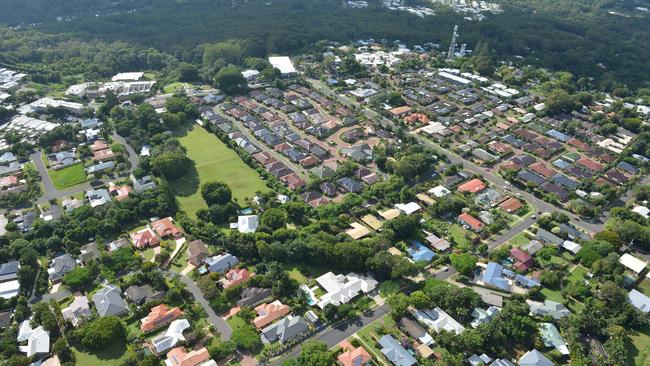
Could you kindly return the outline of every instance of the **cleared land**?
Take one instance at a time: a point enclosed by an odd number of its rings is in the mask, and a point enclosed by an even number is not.
[[[82,183],[86,181],[86,174],[84,168],[82,164],[76,164],[57,170],[48,170],[48,173],[54,185],[58,189],[62,189],[66,188]]]
[[[195,126],[184,136],[180,137],[180,142],[187,150],[188,157],[194,161],[196,170],[195,176],[184,177],[172,183],[173,188],[182,209],[193,217],[200,208],[208,208],[200,194],[200,184],[209,181],[222,181],[230,187],[233,193],[233,197],[243,206],[246,198],[252,198],[257,191],[263,191],[268,190],[264,182],[257,173],[242,161],[239,156],[214,135],[199,126]]]

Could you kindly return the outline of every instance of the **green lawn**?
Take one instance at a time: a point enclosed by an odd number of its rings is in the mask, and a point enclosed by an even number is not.
[[[650,296],[650,280],[645,279],[638,285],[637,290],[643,293],[647,296]]]
[[[182,248],[181,248],[173,262],[170,269],[175,272],[181,272],[188,264],[187,244],[183,244]]]
[[[66,188],[82,183],[86,181],[86,174],[84,168],[82,164],[77,164],[57,170],[49,170],[48,173],[53,183],[57,189],[62,189]]]
[[[221,181],[229,185],[233,193],[233,198],[241,204],[245,203],[245,198],[252,198],[257,191],[266,191],[267,189],[263,180],[258,176],[257,172],[244,163],[239,156],[214,135],[196,125],[188,134],[180,138],[180,142],[187,150],[187,154],[196,164],[196,172],[172,182],[172,186],[182,209],[193,217],[200,208],[208,208],[200,194],[200,183],[210,181]]]
[[[395,323],[389,314],[386,315],[372,323],[368,326],[360,330],[357,334],[364,342],[366,346],[370,348],[371,352],[380,357],[382,361],[386,362],[380,349],[377,347],[375,338],[377,339],[381,338],[381,335],[377,333],[377,329],[382,326],[384,327],[385,331],[390,332],[395,330]]]
[[[76,347],[72,347],[72,351],[74,352],[77,365],[92,366],[120,366],[126,359],[127,354],[125,345],[119,343],[108,344],[99,351],[90,353],[86,350],[82,351]]]
[[[169,84],[164,87],[164,92],[168,94],[173,93],[178,89],[180,89],[184,87],[184,83],[179,82],[175,82],[170,84]]]
[[[626,347],[628,350],[630,357],[634,360],[628,364],[639,366],[645,366],[650,364],[650,326],[646,326],[641,332],[633,331],[630,332],[630,338],[631,342],[626,342]]]
[[[546,300],[548,300],[556,302],[563,303],[566,301],[561,294],[560,291],[551,289],[547,287],[545,287],[540,291],[544,296]]]
[[[581,266],[577,266],[570,274],[567,278],[568,281],[574,283],[579,281],[583,281],[586,277],[588,270]]]
[[[236,315],[227,319],[227,322],[233,330],[236,329],[243,327],[245,324],[246,326],[246,321],[238,316]]]
[[[529,243],[530,241],[527,236],[526,238],[526,233],[524,230],[513,237],[508,241],[513,247],[521,247]]]
[[[154,253],[153,249],[149,247],[143,251],[141,251],[141,254],[146,262],[149,262],[153,258],[155,253]]]
[[[471,241],[467,239],[465,235],[468,231],[461,226],[457,224],[450,224],[448,228],[449,234],[456,244],[461,248],[471,248]]]

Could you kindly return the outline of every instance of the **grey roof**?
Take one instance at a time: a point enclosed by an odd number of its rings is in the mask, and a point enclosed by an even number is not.
[[[65,274],[73,269],[76,265],[74,260],[69,254],[65,254],[60,256],[53,259],[50,264],[49,279],[52,281],[60,280]]]
[[[617,168],[621,169],[631,174],[635,175],[639,173],[639,169],[633,165],[628,163],[624,161],[622,161],[617,164]]]
[[[533,349],[521,357],[518,362],[520,366],[554,366],[553,362],[551,361],[539,351],[535,349]]]
[[[523,169],[518,172],[517,177],[521,180],[527,183],[530,182],[539,185],[545,182],[545,179],[536,174],[533,173],[525,169]]]
[[[79,258],[80,259],[82,263],[86,263],[92,260],[99,258],[100,254],[98,247],[96,242],[93,242],[80,247],[81,254]]]
[[[362,184],[355,180],[349,177],[344,177],[338,180],[337,181],[337,182],[341,187],[347,191],[352,193],[356,193],[362,190],[363,187]]]
[[[248,287],[243,290],[241,294],[241,299],[237,301],[237,306],[242,307],[250,307],[255,305],[272,296],[272,290],[266,288]]]
[[[557,174],[551,178],[554,183],[558,184],[571,189],[575,189],[579,187],[580,185],[581,184],[573,180],[562,174],[557,173],[559,174]]]
[[[100,317],[125,314],[128,310],[128,308],[121,296],[120,288],[110,284],[94,294],[92,299],[98,312]]]
[[[417,364],[417,360],[405,349],[399,344],[399,342],[389,335],[383,335],[379,340],[379,344],[383,347],[381,351],[392,364],[396,366],[411,366]]]
[[[125,292],[125,296],[130,300],[136,304],[141,305],[147,302],[159,299],[165,294],[161,291],[155,292],[151,286],[147,284],[148,285],[139,286],[133,285],[127,288]]]
[[[277,340],[283,343],[294,338],[299,335],[308,331],[309,327],[308,323],[300,316],[293,316],[289,315],[265,328],[261,330],[262,336],[262,340],[266,343],[272,343]]]
[[[588,240],[590,239],[589,235],[586,234],[569,225],[565,223],[561,223],[559,227],[561,233],[566,233],[570,239],[579,239]]]
[[[635,289],[632,289],[628,295],[628,299],[631,304],[639,310],[645,313],[650,313],[650,298],[642,293]]]
[[[549,315],[558,320],[567,316],[571,314],[571,313],[563,304],[547,300],[541,303],[534,302],[530,304],[530,309],[532,314],[542,316]]]
[[[107,161],[109,162],[105,162],[94,165],[87,168],[86,167],[86,171],[87,173],[91,173],[100,172],[106,170],[111,170],[115,167],[115,163],[111,161]]]
[[[553,243],[551,244],[559,245],[563,243],[564,241],[563,239],[548,231],[544,229],[540,228],[539,228],[536,234],[536,238],[541,241],[544,242]]]
[[[206,258],[204,262],[206,263],[210,272],[217,272],[221,273],[224,272],[231,267],[239,263],[238,258],[228,253],[223,254]]]
[[[20,267],[19,262],[20,261],[14,260],[13,260],[0,265],[0,280],[5,281],[11,279],[15,279],[17,276]]]

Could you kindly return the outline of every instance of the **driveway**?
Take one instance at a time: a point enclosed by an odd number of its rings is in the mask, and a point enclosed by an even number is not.
[[[333,347],[341,342],[385,315],[391,310],[386,303],[385,305],[373,309],[367,313],[344,325],[335,327],[329,327],[309,339],[311,341],[317,341],[326,343],[329,348]],[[280,366],[285,359],[298,357],[300,350],[300,346],[298,346],[290,352],[281,356],[281,358],[270,363],[271,366]]]
[[[488,248],[491,250],[503,244],[518,234],[524,231],[534,224],[536,220],[529,216],[511,228],[504,233],[498,236],[488,244]]]
[[[112,134],[112,138],[124,146],[126,150],[128,155],[128,159],[130,166],[129,172],[131,173],[138,167],[140,162],[139,155],[128,143],[125,138],[121,136],[115,132]]]

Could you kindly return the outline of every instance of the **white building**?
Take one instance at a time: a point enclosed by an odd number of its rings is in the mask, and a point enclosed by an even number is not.
[[[401,204],[399,203],[394,205],[395,208],[401,211],[407,215],[407,216],[419,211],[422,209],[416,202],[410,202],[406,204]]]
[[[19,347],[19,350],[24,353],[29,357],[39,354],[44,354],[49,352],[49,345],[50,341],[49,332],[44,330],[42,326],[32,329],[30,325],[30,320],[25,320],[20,326],[17,340],[19,343],[27,341],[27,345]]]
[[[242,216],[238,216],[238,223],[230,223],[230,228],[235,229],[242,233],[251,233],[255,232],[259,225],[259,217],[256,215],[244,215]]]
[[[176,319],[170,323],[169,327],[165,333],[158,336],[152,339],[151,342],[156,352],[156,353],[160,354],[170,349],[174,346],[180,341],[185,341],[184,337],[183,332],[190,327],[189,322],[185,319]]]
[[[318,306],[322,309],[329,304],[337,306],[348,302],[357,296],[362,292],[366,294],[374,291],[378,283],[374,278],[367,276],[367,277],[352,273],[346,276],[342,275],[335,275],[331,271],[315,279],[318,283],[327,293],[319,298]]]
[[[416,310],[414,315],[418,321],[437,332],[444,330],[457,334],[462,333],[465,329],[462,325],[441,309],[437,307],[435,309],[421,310]]]
[[[137,81],[143,78],[145,73],[141,72],[126,72],[124,73],[119,73],[112,77],[111,81]]]
[[[279,69],[283,76],[287,76],[296,74],[297,72],[294,66],[289,57],[285,56],[271,56],[268,60],[271,65],[275,68]]]
[[[625,253],[620,257],[619,262],[624,266],[637,274],[639,274],[644,270],[648,263],[627,253]]]

